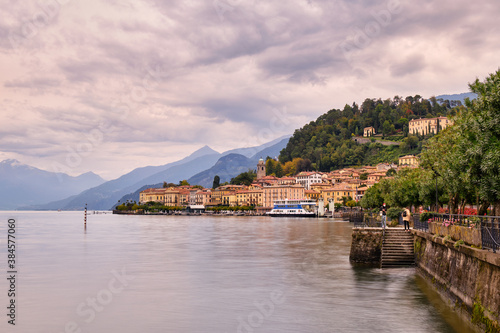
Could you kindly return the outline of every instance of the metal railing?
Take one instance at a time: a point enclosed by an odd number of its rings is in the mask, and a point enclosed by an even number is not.
[[[428,224],[428,220],[422,221],[420,221],[420,214],[415,214],[413,215],[413,219],[414,229],[415,229],[427,232],[429,228]]]
[[[459,226],[479,229],[481,233],[481,238],[482,248],[485,249],[491,250],[495,253],[500,247],[500,216],[482,216],[472,215],[450,214],[426,213],[422,213],[424,220],[420,222],[420,216],[414,214],[414,228],[420,230],[427,232],[429,228],[427,223],[432,222],[442,223],[445,226]]]
[[[492,220],[481,220],[481,227],[482,249],[490,249],[494,252],[500,248],[500,217],[495,220],[491,219]]]
[[[356,212],[356,214],[352,213],[349,217],[349,222],[353,222],[354,223],[354,227],[358,228],[373,227],[382,227],[381,221],[377,221],[376,215],[370,212],[366,213],[362,212]]]

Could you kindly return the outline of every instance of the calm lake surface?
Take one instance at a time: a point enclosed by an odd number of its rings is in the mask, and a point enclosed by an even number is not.
[[[0,305],[3,310],[0,331],[7,332],[203,332],[468,332],[467,325],[442,303],[426,282],[416,275],[414,269],[393,269],[355,268],[349,262],[352,224],[324,219],[275,219],[264,217],[210,217],[89,215],[86,232],[83,227],[83,212],[0,212],[0,266],[3,274],[7,275],[7,218],[16,218],[17,270],[16,327],[7,324],[8,282],[4,277],[0,283]]]

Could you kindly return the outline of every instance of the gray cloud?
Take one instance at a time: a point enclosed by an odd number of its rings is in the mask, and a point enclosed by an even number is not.
[[[405,76],[411,74],[420,72],[425,69],[425,59],[423,55],[419,54],[415,54],[395,63],[390,67],[391,75],[397,77]]]
[[[107,161],[113,159],[113,149],[128,149],[138,157],[143,146],[174,150],[173,142],[187,148],[206,144],[229,149],[240,143],[245,145],[263,129],[268,128],[274,109],[287,108],[288,126],[272,133],[277,137],[290,132],[328,110],[370,97],[385,98],[396,95],[431,95],[443,92],[456,93],[466,91],[466,83],[497,69],[500,37],[497,19],[500,14],[500,4],[493,1],[480,5],[463,0],[419,1],[399,0],[399,9],[390,13],[394,0],[375,2],[368,0],[294,0],[284,3],[256,0],[220,1],[225,7],[214,7],[214,2],[144,0],[132,2],[90,0],[84,4],[68,1],[46,25],[15,49],[7,39],[12,32],[19,34],[25,23],[41,10],[36,0],[14,3],[0,0],[0,13],[5,19],[0,24],[0,62],[4,64],[0,88],[3,106],[0,150],[22,160],[23,155],[46,157],[61,155],[65,145],[76,145],[93,129],[101,129],[104,135],[103,144],[96,148],[95,155]],[[153,148],[144,153],[156,160]],[[82,163],[82,168],[93,164],[89,161]],[[123,165],[125,157],[116,155]]]

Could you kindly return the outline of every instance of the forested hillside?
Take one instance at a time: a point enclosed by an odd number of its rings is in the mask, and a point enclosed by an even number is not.
[[[463,108],[461,101],[436,100],[436,98],[424,99],[419,95],[403,98],[396,96],[391,99],[366,99],[360,106],[355,103],[345,106],[343,110],[333,109],[324,114],[314,121],[295,131],[288,144],[280,153],[279,160],[283,164],[297,158],[307,159],[311,161],[312,168],[321,171],[328,171],[350,166],[375,164],[381,162],[396,162],[399,156],[405,154],[419,154],[427,137],[408,135],[408,122],[413,119],[455,115],[458,108]],[[366,143],[361,144],[354,140],[358,137],[362,137],[364,128],[370,126],[374,127],[377,134]],[[395,143],[386,145],[377,142],[382,139]]]

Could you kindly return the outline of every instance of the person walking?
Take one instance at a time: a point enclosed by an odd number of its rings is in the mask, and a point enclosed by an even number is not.
[[[409,220],[410,222],[410,216],[411,214],[408,208],[404,208],[403,212],[402,213],[403,220],[404,226],[404,230],[406,231],[410,231]]]
[[[387,213],[386,204],[384,203],[381,209],[381,214],[382,228],[386,229],[386,217]]]

